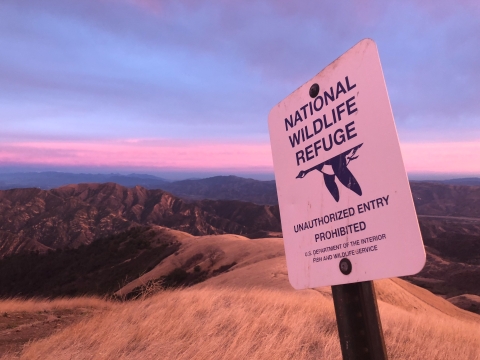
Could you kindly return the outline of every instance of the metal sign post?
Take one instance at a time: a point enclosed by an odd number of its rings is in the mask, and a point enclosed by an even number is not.
[[[372,280],[363,282],[341,285],[332,286],[332,292],[343,359],[346,360],[386,360],[387,356],[374,288]]]

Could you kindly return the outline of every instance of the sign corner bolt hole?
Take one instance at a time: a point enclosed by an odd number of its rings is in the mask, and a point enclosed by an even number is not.
[[[309,90],[309,94],[311,98],[316,98],[318,96],[320,89],[319,85],[317,83],[313,83],[315,84],[312,84]]]

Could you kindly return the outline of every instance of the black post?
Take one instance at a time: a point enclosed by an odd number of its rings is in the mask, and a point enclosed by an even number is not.
[[[363,282],[332,286],[332,292],[342,353],[344,360],[386,360],[387,356],[374,288],[372,281]]]

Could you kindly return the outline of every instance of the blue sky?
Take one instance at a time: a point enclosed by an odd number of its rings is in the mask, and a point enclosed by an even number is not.
[[[62,170],[66,171],[224,174],[228,173],[271,176],[272,167],[267,126],[267,114],[273,106],[363,38],[373,38],[378,46],[407,170],[412,177],[480,176],[480,34],[480,6],[478,1],[248,1],[213,1],[93,0],[71,1],[44,0],[34,1],[5,0],[0,3],[0,119],[0,169]]]

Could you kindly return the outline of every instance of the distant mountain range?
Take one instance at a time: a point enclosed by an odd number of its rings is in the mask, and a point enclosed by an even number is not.
[[[411,182],[410,184],[413,198],[418,215],[429,215],[446,216],[461,217],[480,218],[480,186],[472,186],[448,185],[439,183],[419,182]]]
[[[431,182],[436,182],[444,184],[455,185],[477,186],[480,186],[480,178],[476,177],[471,177],[473,178],[462,178],[454,179],[439,181],[428,181]]]
[[[165,184],[161,188],[177,196],[187,199],[202,199],[225,200],[237,200],[251,202],[258,204],[267,204],[271,205],[278,204],[275,181],[262,181],[234,176],[217,176],[212,178],[177,181]]]
[[[160,177],[144,174],[132,174],[128,175],[114,174],[89,174],[79,173],[81,174],[58,172],[51,171],[49,172],[29,172],[7,173],[0,173],[0,189],[3,190],[18,188],[38,188],[47,190],[71,184],[90,183],[106,183],[111,182],[128,187],[141,186],[147,188],[160,188],[169,181]]]
[[[90,183],[102,183],[113,182],[125,187],[141,186],[147,189],[162,189],[184,199],[197,200],[205,199],[220,200],[236,200],[252,202],[258,204],[278,205],[275,180],[263,181],[233,176],[217,176],[208,178],[171,181],[155,176],[143,174],[131,174],[127,175],[115,174],[79,174],[56,172],[30,172],[28,173],[0,173],[0,190],[19,188],[38,188],[47,190],[71,184]],[[480,178],[464,178],[440,181],[411,181],[412,190],[414,194],[418,190],[426,188],[421,184],[480,186]],[[451,196],[456,197],[456,193]]]
[[[0,173],[0,190],[5,190],[19,188],[37,188],[48,190],[71,184],[92,183],[103,183],[112,182],[127,187],[141,186],[147,189],[162,189],[185,199],[239,200],[253,202],[259,204],[278,204],[277,199],[275,181],[263,181],[233,176],[219,176],[202,179],[192,179],[177,181],[171,181],[151,175],[139,174],[122,175],[118,174],[79,174],[56,172],[29,172],[27,173]]]

